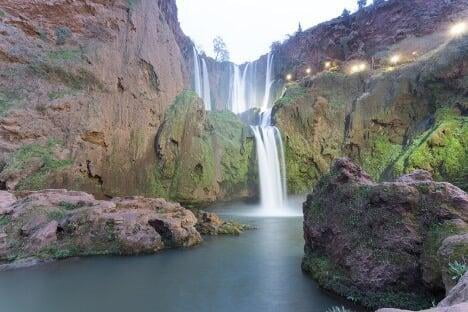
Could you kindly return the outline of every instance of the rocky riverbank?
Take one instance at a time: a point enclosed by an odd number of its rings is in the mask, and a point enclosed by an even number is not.
[[[0,192],[0,262],[3,268],[12,268],[50,260],[70,257],[107,254],[118,255],[129,255],[153,253],[167,248],[192,247],[202,242],[202,234],[216,235],[221,234],[240,234],[247,227],[237,224],[223,221],[213,214],[200,212],[198,220],[194,213],[184,208],[179,204],[156,198],[130,197],[114,198],[110,200],[96,200],[92,195],[82,192],[62,190],[45,190],[37,192],[20,192],[15,194],[3,191]]]
[[[304,220],[305,256],[303,260],[303,269],[311,275],[323,287],[372,308],[387,307],[419,309],[429,307],[452,289],[458,278],[454,267],[458,265],[466,267],[466,257],[468,253],[468,194],[447,182],[434,182],[427,171],[419,171],[403,176],[392,182],[377,183],[363,170],[348,159],[339,159],[334,164],[329,174],[320,180],[313,193],[308,196],[304,206]]]

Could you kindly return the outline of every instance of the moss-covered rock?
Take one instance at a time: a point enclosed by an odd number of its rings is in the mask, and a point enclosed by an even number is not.
[[[163,125],[157,135],[156,142],[157,162],[150,190],[152,194],[162,196],[190,204],[198,204],[248,194],[251,189],[252,181],[254,153],[253,148],[253,139],[248,136],[249,130],[232,112],[205,112],[201,101],[195,93],[190,91],[185,91],[177,97],[176,101],[167,111]]]
[[[466,117],[456,117],[448,111],[464,112],[467,108],[466,91],[468,87],[466,57],[468,39],[462,38],[443,45],[413,62],[386,72],[372,71],[358,75],[324,72],[296,83],[289,84],[283,96],[276,102],[273,113],[274,118],[284,137],[289,193],[301,193],[311,189],[320,178],[327,173],[333,160],[342,156],[349,157],[361,165],[375,180],[385,180],[416,169],[425,169],[431,172],[438,181],[446,180],[466,189],[468,178]]]
[[[304,204],[304,234],[306,245],[303,267],[324,287],[344,296],[352,298],[372,308],[391,307],[418,309],[431,306],[433,300],[441,299],[444,292],[443,276],[448,268],[448,263],[456,260],[461,261],[466,247],[461,239],[456,240],[442,253],[441,249],[447,239],[461,233],[466,233],[468,217],[468,195],[460,189],[450,184],[434,182],[428,172],[420,171],[401,177],[395,182],[375,183],[369,175],[348,159],[340,159],[335,162],[330,173],[321,179]]]
[[[72,162],[62,144],[58,141],[52,139],[42,144],[33,144],[25,145],[21,147],[11,155],[9,156],[3,169],[0,174],[0,181],[5,184],[5,187],[10,190],[14,189],[19,190],[37,190],[51,186],[53,182],[53,176],[71,166]]]
[[[468,117],[460,116],[449,109],[442,109],[437,112],[435,124],[428,130],[416,138],[413,142],[398,159],[393,168],[395,175],[411,172],[416,169],[423,169],[431,172],[435,179],[441,181],[448,181],[466,190],[468,189]]]

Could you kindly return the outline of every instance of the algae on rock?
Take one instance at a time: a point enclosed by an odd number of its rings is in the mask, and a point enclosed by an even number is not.
[[[248,195],[251,189],[252,181],[253,141],[248,135],[248,128],[231,112],[205,112],[201,101],[195,93],[190,91],[185,91],[176,98],[174,104],[168,109],[162,126],[157,134],[156,143],[156,151],[158,160],[151,186],[150,193],[190,204],[196,204],[209,202],[219,199],[225,199],[236,196]]]

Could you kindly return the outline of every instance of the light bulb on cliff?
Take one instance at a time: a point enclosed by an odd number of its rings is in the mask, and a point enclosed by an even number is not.
[[[292,74],[287,74],[285,78],[286,78],[287,81],[291,81],[292,79]]]
[[[311,74],[311,68],[307,68],[306,70],[306,74],[309,74],[307,75]]]
[[[390,59],[390,63],[392,64],[396,64],[400,62],[401,58],[401,56],[397,54],[395,55],[393,55]]]
[[[451,36],[455,37],[460,36],[466,33],[468,29],[467,25],[465,22],[461,22],[456,24],[451,27],[449,32]]]
[[[328,61],[327,62],[326,61],[324,65],[326,69],[330,68],[331,67],[331,63],[332,62]]]

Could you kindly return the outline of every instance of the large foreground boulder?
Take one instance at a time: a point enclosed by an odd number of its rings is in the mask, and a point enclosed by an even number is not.
[[[178,204],[155,198],[132,197],[116,198],[108,201],[98,200],[88,193],[63,190],[45,190],[38,192],[26,192],[15,195],[4,191],[0,191],[0,264],[33,257],[37,259],[51,259],[75,256],[105,254],[117,254],[126,255],[155,252],[165,248],[193,246],[201,242],[201,236],[195,227],[197,220],[194,214]]]
[[[468,311],[468,273],[464,273],[466,274],[460,279],[458,283],[455,287],[451,289],[446,298],[442,301],[436,307],[426,310],[419,312],[463,312]],[[385,309],[380,309],[376,312],[405,312],[408,310],[403,310],[388,308],[383,308]]]
[[[468,245],[464,236],[468,231],[468,195],[460,189],[448,183],[434,182],[428,172],[420,171],[401,177],[394,182],[375,183],[368,174],[348,159],[344,158],[335,161],[329,174],[320,180],[313,193],[309,195],[304,205],[304,220],[305,256],[303,260],[303,269],[308,272],[324,287],[372,308],[387,307],[419,309],[430,307],[433,300],[440,300],[452,286],[447,281],[452,279],[453,273],[451,269],[455,263],[464,263],[468,254]]]

